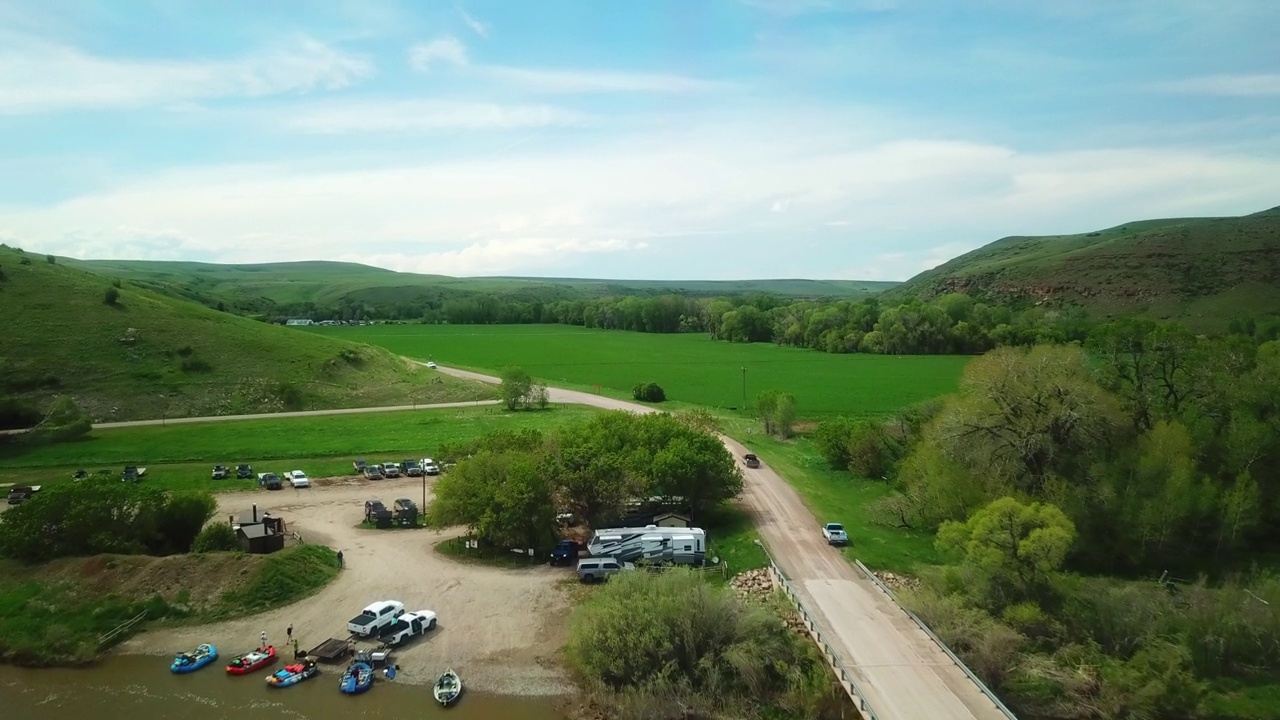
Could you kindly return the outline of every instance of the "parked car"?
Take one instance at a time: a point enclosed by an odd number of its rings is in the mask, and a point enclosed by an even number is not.
[[[364,473],[367,466],[367,462],[362,458],[358,458],[353,461],[353,466],[355,473],[359,475]]]
[[[130,482],[134,483],[139,482],[142,477],[145,476],[147,469],[144,467],[141,468],[134,465],[125,466],[120,479],[125,482]]]
[[[744,455],[744,462],[747,468],[759,468],[761,465],[760,461],[756,455],[752,453],[748,453]]]
[[[400,645],[412,637],[425,634],[437,626],[437,617],[435,612],[428,610],[417,611],[404,613],[383,627],[378,634],[378,639],[384,646],[393,647]]]
[[[400,467],[405,475],[411,477],[421,477],[423,474],[423,469],[417,460],[407,459],[400,462]]]
[[[254,476],[252,465],[248,464],[238,464],[236,470],[236,477],[239,479],[252,479]]]
[[[89,478],[89,472],[85,469],[82,468],[75,471],[73,475],[73,480],[77,482]]]
[[[435,476],[440,474],[441,470],[440,466],[430,458],[423,458],[420,462],[420,464],[423,469],[424,474],[430,476]]]
[[[219,464],[214,466],[210,477],[214,480],[222,480],[227,479],[230,475],[230,471],[227,466]]]
[[[622,562],[610,557],[598,557],[579,560],[577,567],[577,573],[580,581],[586,583],[604,581],[616,573],[635,570],[635,564],[628,562]]]
[[[375,464],[373,465],[366,465],[363,470],[365,478],[369,480],[382,480],[385,476],[383,473],[381,466]]]
[[[261,486],[268,490],[279,490],[283,488],[283,482],[277,474],[272,472],[259,474],[259,481]]]
[[[348,624],[348,629],[352,634],[362,637],[369,637],[374,635],[383,628],[405,613],[403,604],[397,601],[379,601],[369,605],[358,615],[351,619]]]
[[[436,363],[430,361],[425,365],[430,369],[435,369],[438,367]]]
[[[301,470],[295,470],[286,473],[286,477],[290,483],[295,488],[308,488],[312,486],[307,475]]]
[[[390,478],[395,478],[400,477],[401,473],[400,469],[397,463],[391,462],[386,462],[382,464],[382,471],[385,477]]]
[[[34,486],[15,486],[10,489],[7,498],[8,505],[17,505],[32,497],[35,493],[40,491],[41,486],[36,485]]]

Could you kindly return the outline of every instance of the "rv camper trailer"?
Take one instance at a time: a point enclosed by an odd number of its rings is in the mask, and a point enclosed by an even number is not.
[[[597,530],[586,547],[592,557],[609,556],[625,562],[645,561],[697,565],[703,564],[706,548],[706,532],[699,528],[671,527],[659,527],[654,524],[639,528],[613,528]]]

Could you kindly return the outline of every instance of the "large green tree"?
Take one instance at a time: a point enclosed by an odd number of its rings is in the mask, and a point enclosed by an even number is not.
[[[553,487],[543,467],[540,454],[523,452],[497,452],[484,450],[460,462],[437,482],[435,496],[427,514],[430,526],[439,528],[464,524],[474,536],[498,547],[511,548],[542,548],[554,540],[556,523]]]

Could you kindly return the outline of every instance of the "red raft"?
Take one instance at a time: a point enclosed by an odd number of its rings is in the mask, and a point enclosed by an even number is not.
[[[261,669],[275,662],[277,658],[277,653],[274,646],[268,646],[237,657],[231,660],[226,667],[226,673],[234,675],[244,675]]]

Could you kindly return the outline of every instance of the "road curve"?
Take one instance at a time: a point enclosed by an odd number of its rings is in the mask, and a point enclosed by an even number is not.
[[[878,720],[1008,720],[1006,716],[903,610],[824,541],[817,521],[790,484],[768,467],[744,468],[744,493],[741,501],[776,561],[792,583],[819,630],[857,682]],[[587,405],[605,409],[645,413],[658,412],[652,407],[578,391],[548,388],[551,402]],[[501,382],[494,376],[439,366],[439,372],[488,384]],[[748,449],[729,437],[720,438],[736,459],[742,457]]]
[[[906,613],[822,540],[818,523],[790,484],[768,467],[743,470],[745,484],[742,503],[780,568],[785,572],[823,636],[846,668],[854,674],[867,702],[880,720],[1008,720],[1003,714]],[[426,405],[359,408],[119,422],[94,424],[94,428],[106,428],[347,414],[494,405],[496,400]],[[549,401],[640,413],[659,412],[655,408],[579,391],[549,388]],[[437,371],[457,377],[493,384],[501,382],[497,377],[440,366]],[[748,450],[730,438],[720,438],[737,459]]]

